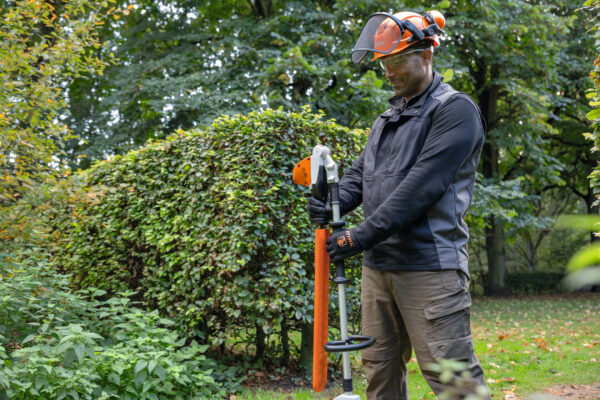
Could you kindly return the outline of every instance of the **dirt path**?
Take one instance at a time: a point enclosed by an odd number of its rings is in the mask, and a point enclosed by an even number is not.
[[[600,382],[590,385],[558,385],[547,388],[542,392],[536,393],[527,397],[526,400],[600,400]],[[521,400],[514,395],[506,395],[503,400]]]

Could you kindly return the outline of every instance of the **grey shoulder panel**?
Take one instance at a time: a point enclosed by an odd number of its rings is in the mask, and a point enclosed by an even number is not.
[[[440,103],[437,105],[442,105],[454,96],[459,96],[469,102],[476,109],[481,121],[484,128],[484,133],[486,130],[486,125],[485,120],[477,103],[466,93],[454,90],[450,85],[446,84],[442,84],[438,90],[431,96]]]

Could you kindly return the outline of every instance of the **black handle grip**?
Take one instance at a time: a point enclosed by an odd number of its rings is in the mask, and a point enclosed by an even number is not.
[[[327,202],[328,194],[328,189],[327,176],[325,168],[323,165],[319,166],[316,184],[311,186],[312,190],[312,196],[325,203]]]
[[[345,267],[344,262],[345,261],[341,260],[334,263],[335,267],[335,276],[332,281],[336,284],[346,284],[350,282],[350,281],[345,275]]]
[[[361,350],[366,348],[374,344],[376,340],[374,337],[365,336],[359,335],[350,335],[346,341],[340,340],[333,341],[329,341],[324,347],[325,351],[330,352],[344,352]]]

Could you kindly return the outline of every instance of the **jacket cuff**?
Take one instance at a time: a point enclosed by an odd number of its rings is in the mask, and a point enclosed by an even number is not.
[[[376,244],[385,239],[385,235],[378,232],[368,219],[361,224],[353,228],[353,235],[358,242],[364,250],[368,250]]]

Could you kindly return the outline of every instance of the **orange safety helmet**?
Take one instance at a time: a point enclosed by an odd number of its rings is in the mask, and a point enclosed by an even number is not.
[[[398,53],[425,39],[431,39],[436,47],[440,45],[439,35],[444,33],[445,19],[440,12],[433,10],[428,12],[423,16],[413,12],[400,12],[392,15],[387,13],[376,13],[370,16],[352,52],[351,58],[354,63],[358,63],[363,60],[368,51],[374,51],[374,56],[372,61],[385,56]]]

